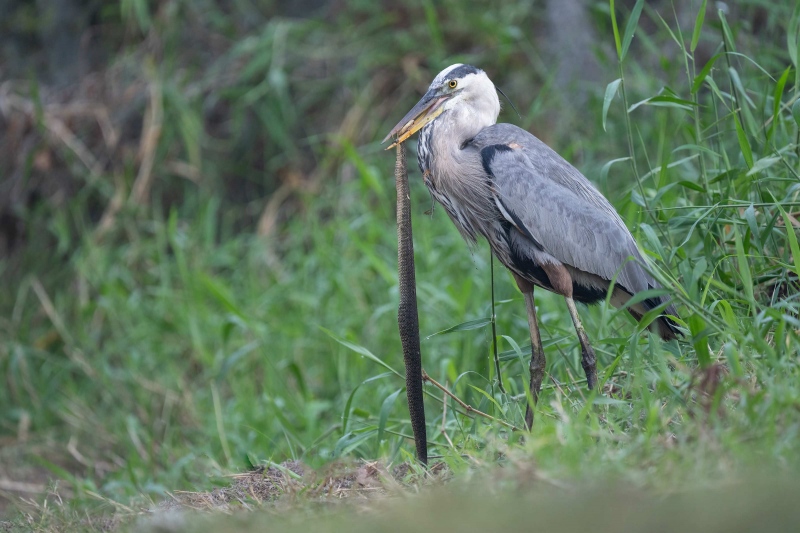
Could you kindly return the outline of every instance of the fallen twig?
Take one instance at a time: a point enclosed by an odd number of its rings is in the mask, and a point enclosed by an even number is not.
[[[422,369],[422,379],[429,382],[444,392],[448,396],[454,400],[469,413],[473,413],[477,415],[488,419],[507,427],[513,431],[518,431],[519,429],[514,425],[499,419],[470,406],[456,396],[445,387],[432,378]]]

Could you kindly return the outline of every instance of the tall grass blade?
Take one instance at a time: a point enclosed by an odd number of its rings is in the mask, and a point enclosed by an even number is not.
[[[377,434],[377,441],[379,446],[383,439],[388,418],[394,404],[399,394],[405,390],[405,388],[400,388],[385,398],[380,408],[378,429]]]
[[[349,422],[352,404],[357,391],[364,385],[368,383],[382,379],[389,376],[394,375],[390,372],[386,372],[369,378],[360,383],[352,390],[345,403],[342,415],[342,433],[343,435],[347,434],[347,427]]]
[[[463,331],[468,331],[483,328],[492,323],[492,317],[487,317],[478,319],[467,321],[428,335],[426,338],[427,339],[440,335]]]
[[[735,123],[736,132],[741,152],[748,169],[752,169],[754,165],[752,150],[750,143],[744,130],[738,118],[738,114],[734,113],[733,116]]]
[[[779,119],[779,115],[784,91],[789,75],[791,71],[791,67],[787,67],[777,82],[775,88],[773,95],[773,112],[770,125],[766,139],[768,144],[772,138]]]
[[[646,105],[666,107],[670,107],[688,111],[690,111],[695,107],[699,106],[698,103],[688,100],[666,95],[660,95],[658,96],[650,97],[631,105],[628,109],[629,113],[641,106]]]
[[[403,377],[401,373],[400,373],[385,362],[376,356],[366,348],[361,346],[344,340],[335,335],[335,334],[326,328],[320,327],[321,330],[334,340],[343,346],[369,359],[398,376]]]
[[[644,5],[644,0],[637,0],[626,26],[622,43],[622,48],[619,60],[623,61],[627,53],[638,25],[638,21]]]
[[[745,253],[742,239],[738,227],[734,224],[733,228],[735,243],[736,257],[743,289],[751,308],[751,312],[755,313],[755,301],[754,296],[753,281],[747,256]]]
[[[800,246],[798,246],[798,242],[792,218],[786,212],[783,207],[784,206],[778,205],[783,218],[787,234],[787,238],[792,256],[796,274],[800,280]]]
[[[765,157],[755,162],[753,166],[746,174],[747,177],[752,176],[767,169],[771,167],[777,163],[782,161],[781,157]]]
[[[724,10],[720,8],[718,11],[718,15],[722,26],[723,32],[723,39],[726,46],[726,51],[729,53],[736,52],[735,41],[733,37],[733,34],[728,24]]]
[[[703,317],[699,314],[693,313],[689,318],[688,323],[692,337],[692,342],[699,364],[701,368],[707,368],[711,363],[711,358],[707,338],[707,332],[706,323]]]
[[[798,76],[800,76],[800,65],[797,60],[800,60],[800,39],[798,39],[800,32],[800,4],[796,5],[787,30],[787,49],[792,63],[795,67]]]
[[[222,409],[218,389],[215,383],[211,382],[211,388],[215,418],[218,436],[225,458],[227,466],[232,464],[232,458],[230,448],[224,426]]]
[[[720,52],[709,59],[701,70],[695,77],[693,81],[691,90],[692,94],[696,94],[701,88],[703,83],[710,73],[715,63],[722,55]]]
[[[604,131],[607,131],[606,123],[607,121],[607,116],[612,100],[616,96],[619,86],[623,79],[619,78],[608,84],[606,88],[603,102],[602,115],[602,124]]]
[[[690,49],[691,52],[694,53],[697,47],[700,37],[706,11],[707,0],[703,0],[699,9],[695,22]]]
[[[615,8],[615,0],[609,0],[610,12],[612,27],[613,34],[618,60],[622,61],[623,56],[622,52],[622,48],[620,36],[618,26]]]

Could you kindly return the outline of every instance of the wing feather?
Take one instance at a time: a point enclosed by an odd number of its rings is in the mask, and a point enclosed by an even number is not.
[[[634,239],[614,209],[583,175],[540,141],[525,131],[511,126],[516,132],[506,127],[494,139],[484,131],[474,142],[481,150],[484,166],[493,181],[492,190],[501,213],[540,249],[562,263],[610,281],[618,272],[617,282],[630,292],[635,293],[658,285],[639,263],[644,261]],[[499,144],[487,144],[494,140],[501,140]]]

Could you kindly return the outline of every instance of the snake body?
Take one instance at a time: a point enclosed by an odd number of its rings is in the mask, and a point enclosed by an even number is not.
[[[427,465],[427,449],[426,428],[423,395],[423,389],[419,324],[416,293],[415,272],[409,188],[404,144],[397,144],[397,156],[395,170],[397,197],[398,267],[399,294],[398,323],[405,364],[407,397],[412,428],[418,460]]]

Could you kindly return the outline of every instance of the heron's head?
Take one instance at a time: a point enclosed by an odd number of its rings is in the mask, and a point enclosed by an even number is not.
[[[390,132],[382,142],[386,142],[391,136],[397,136],[395,142],[386,149],[391,148],[405,141],[412,135],[447,112],[460,115],[460,123],[466,128],[475,130],[469,137],[473,136],[481,129],[495,123],[500,110],[500,104],[495,87],[484,71],[470,65],[455,64],[446,68],[438,74],[423,97]]]

